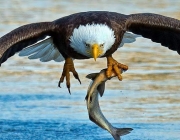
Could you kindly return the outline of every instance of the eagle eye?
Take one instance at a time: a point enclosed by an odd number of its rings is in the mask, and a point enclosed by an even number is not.
[[[86,47],[90,47],[90,44],[86,43],[85,44]]]
[[[101,46],[99,47],[103,48],[104,47],[104,43],[99,45]]]

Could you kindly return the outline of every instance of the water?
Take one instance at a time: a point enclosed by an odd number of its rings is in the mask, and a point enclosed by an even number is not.
[[[20,139],[24,140],[25,139],[31,140],[48,139],[68,140],[73,139],[91,140],[98,139],[112,139],[111,135],[94,124],[88,120],[88,116],[87,113],[84,98],[80,95],[83,95],[83,91],[82,93],[75,93],[77,97],[72,98],[65,94],[61,95],[55,94],[16,94],[14,95],[10,94],[0,95],[0,105],[2,109],[1,111],[2,113],[0,117],[0,138],[3,140]],[[140,109],[141,108],[145,108],[146,112],[136,113],[136,111],[126,111],[128,106],[132,108],[136,108],[137,104],[132,105],[132,103],[128,102],[127,103],[120,101],[113,100],[111,94],[108,94],[101,99],[102,110],[113,125],[117,127],[130,127],[134,129],[130,134],[123,137],[123,139],[148,140],[160,139],[167,140],[173,139],[171,140],[180,139],[179,134],[180,130],[179,127],[179,123],[164,121],[163,123],[161,120],[166,120],[169,113],[169,111],[164,111],[163,116],[162,113],[157,113],[156,109],[148,114],[145,113],[152,110],[151,106],[145,105],[141,105]],[[150,116],[161,116],[160,121],[156,120],[156,122],[151,122]],[[121,91],[125,94],[124,96],[129,98],[130,94],[128,95],[129,91]],[[117,96],[120,93],[115,93],[114,98],[121,98]],[[108,102],[115,102],[112,104]],[[126,106],[122,108],[123,104]],[[107,99],[104,97],[108,97]]]
[[[12,139],[28,139],[26,140],[52,139],[63,140],[61,139],[68,140],[74,139],[83,140],[89,140],[100,139],[111,140],[112,136],[99,128],[89,123],[85,122],[76,122],[72,123],[73,120],[68,121],[63,119],[62,120],[54,121],[42,120],[44,121],[6,121],[0,122],[1,126],[2,124],[4,129],[0,130],[2,140]],[[179,131],[179,126],[175,124],[163,124],[164,128],[163,129],[162,124],[121,124],[121,126],[126,127],[132,127],[136,130],[130,134],[123,137],[122,139],[146,140],[162,139],[165,140],[173,139],[173,140],[177,139],[178,140],[180,138],[178,137]],[[117,126],[119,125],[117,124],[113,124]],[[171,129],[173,126],[173,130]]]
[[[76,69],[79,73],[82,82],[81,86],[72,76],[71,80],[72,88],[71,87],[72,95],[68,94],[64,83],[61,89],[57,87],[58,82],[62,69],[63,63],[56,63],[52,61],[47,63],[42,63],[37,60],[30,61],[26,58],[22,58],[17,55],[15,55],[2,65],[0,69],[0,140],[22,140],[27,139],[32,140],[54,140],[58,139],[60,140],[77,139],[81,140],[112,139],[111,135],[107,132],[98,127],[88,119],[88,115],[84,98],[90,81],[84,77],[91,72],[96,72],[106,67],[106,63],[105,59],[98,59],[96,63],[92,59],[84,61],[75,60],[75,65]],[[110,122],[117,127],[130,127],[134,129],[130,134],[122,137],[123,140],[179,140],[180,138],[180,81],[180,68],[179,55],[147,39],[139,38],[135,43],[127,45],[114,54],[114,58],[123,63],[129,65],[129,70],[123,74],[123,80],[121,83],[115,78],[107,82],[106,90],[104,95],[100,100],[100,105],[104,114]],[[0,10],[1,17],[0,20],[0,34],[1,36],[15,28],[28,23],[43,21],[50,21],[66,15],[81,11],[102,10],[114,11],[126,14],[144,12],[153,12],[169,16],[180,19],[180,15],[179,11],[180,1],[176,0],[149,1],[137,0],[132,3],[122,0],[120,1],[116,0],[110,1],[102,0],[97,3],[95,0],[89,1],[76,0],[72,1],[40,0],[33,0],[29,2],[18,0],[8,0],[7,2],[1,1]]]

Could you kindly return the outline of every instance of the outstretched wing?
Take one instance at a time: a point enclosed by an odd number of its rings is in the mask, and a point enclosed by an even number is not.
[[[133,14],[128,17],[125,23],[125,27],[127,31],[130,31],[136,34],[142,35],[143,37],[151,39],[154,42],[161,43],[161,45],[162,45],[169,48],[170,49],[176,51],[180,54],[180,21],[176,19],[155,14],[148,13],[144,13],[142,14]]]
[[[54,33],[55,27],[56,26],[52,23],[54,22],[42,22],[40,23],[35,23],[22,26],[14,30],[0,38],[0,65],[4,62],[10,57],[12,56],[17,52],[22,51],[20,50],[24,49],[30,45],[31,45],[43,39],[48,36],[50,36]],[[34,50],[33,47],[33,46],[30,48],[29,46],[29,51],[30,49],[33,50],[35,54],[37,52],[35,51],[38,47],[40,48],[38,49],[44,49],[39,46],[43,47],[46,47],[49,45],[47,44],[43,46],[42,45],[43,43],[40,44],[35,46],[34,47],[35,48]],[[53,47],[52,45],[51,51],[52,49],[52,53],[54,53]],[[48,59],[46,58],[42,59],[45,61]],[[44,55],[47,55],[47,53],[44,53]],[[27,50],[26,48],[26,52],[28,52]],[[50,47],[48,48],[50,49]]]

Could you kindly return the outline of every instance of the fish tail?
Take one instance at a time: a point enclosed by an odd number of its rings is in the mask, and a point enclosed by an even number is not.
[[[115,128],[115,130],[111,133],[114,139],[116,140],[120,140],[120,136],[122,136],[130,133],[133,129],[131,128]]]

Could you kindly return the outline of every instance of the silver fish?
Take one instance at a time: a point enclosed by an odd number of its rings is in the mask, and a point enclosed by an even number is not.
[[[130,128],[117,128],[112,126],[105,117],[102,112],[99,105],[98,94],[99,92],[102,97],[104,92],[105,86],[105,82],[108,80],[110,80],[106,77],[105,70],[106,69],[102,70],[101,69],[100,73],[93,73],[86,76],[87,78],[92,79],[92,81],[89,87],[87,92],[86,99],[87,107],[89,115],[89,119],[100,127],[106,130],[112,135],[115,140],[120,140],[120,136],[125,135],[129,133],[134,129]],[[113,72],[112,75],[110,78],[115,77],[115,75]],[[121,73],[123,72],[121,69]]]

